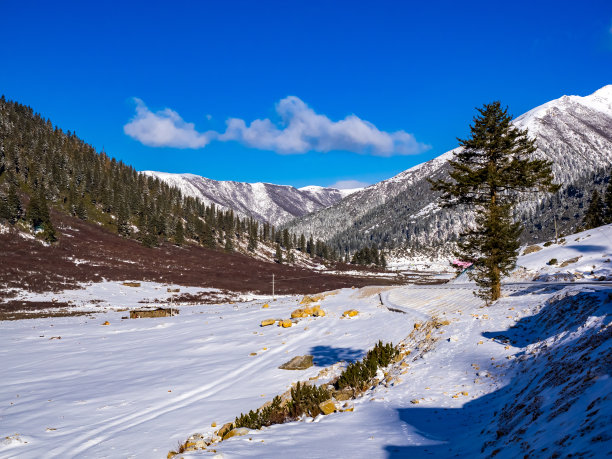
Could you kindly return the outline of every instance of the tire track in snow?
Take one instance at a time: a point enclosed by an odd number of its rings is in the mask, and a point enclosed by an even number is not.
[[[251,370],[255,367],[259,368],[266,363],[259,359],[254,360],[201,387],[185,393],[170,401],[164,402],[152,407],[126,415],[120,415],[98,422],[99,426],[82,433],[63,444],[61,448],[57,448],[49,452],[50,456],[61,457],[82,455],[86,451],[108,440],[118,433],[155,419],[173,411],[182,409],[188,405],[199,402],[216,394],[226,388],[229,382],[235,385],[239,376],[241,380],[250,380],[253,374]],[[274,351],[268,351],[260,356],[269,360],[285,351],[289,346],[293,347],[306,340],[312,341],[313,333],[302,333],[286,340],[287,344],[276,347]],[[332,321],[325,321],[318,327],[317,334],[323,335],[333,327]],[[64,434],[70,436],[75,435],[75,431]]]

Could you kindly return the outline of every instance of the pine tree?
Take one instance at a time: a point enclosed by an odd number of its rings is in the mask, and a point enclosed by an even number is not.
[[[14,225],[21,217],[22,213],[22,209],[21,202],[17,193],[16,188],[12,182],[9,186],[6,196],[0,196],[0,218],[7,220],[10,224]]]
[[[181,219],[179,218],[177,221],[176,227],[175,228],[174,241],[177,246],[180,246],[184,244],[184,229],[183,224]]]
[[[45,191],[43,186],[39,186],[38,191],[32,194],[25,216],[35,230],[42,230],[40,235],[42,239],[48,242],[55,242],[57,238],[55,229],[51,222]]]
[[[207,223],[205,223],[203,228],[202,243],[204,247],[213,248],[215,248],[216,244],[215,243],[215,239],[211,226]]]
[[[590,229],[598,227],[604,225],[604,205],[602,200],[597,190],[594,190],[592,194],[591,198],[589,202],[589,206],[583,220],[586,229]]]
[[[511,124],[512,118],[498,101],[477,109],[479,113],[470,127],[471,137],[464,140],[458,139],[462,148],[449,163],[452,168],[450,173],[451,181],[439,180],[431,182],[433,190],[442,192],[441,200],[443,207],[466,206],[475,213],[475,227],[463,233],[458,244],[459,249],[456,255],[467,261],[472,261],[474,268],[469,274],[479,287],[478,295],[489,303],[501,297],[501,279],[514,268],[518,255],[519,237],[522,230],[520,222],[513,222],[512,213],[522,192],[554,192],[560,188],[553,183],[551,161],[529,159],[537,149],[534,140],[529,139],[527,131],[518,129]]]
[[[226,240],[224,248],[225,252],[227,252],[229,253],[234,251],[234,246],[232,240],[232,238],[228,236],[226,236]]]
[[[281,264],[283,263],[283,258],[281,246],[278,242],[276,245],[276,255],[275,257],[277,262]]]
[[[118,210],[117,217],[117,230],[119,235],[123,237],[129,237],[131,233],[131,229],[129,221],[129,215],[126,208],[125,204],[121,203]]]
[[[612,223],[612,173],[608,179],[608,185],[604,197],[605,210],[604,219],[606,224]]]

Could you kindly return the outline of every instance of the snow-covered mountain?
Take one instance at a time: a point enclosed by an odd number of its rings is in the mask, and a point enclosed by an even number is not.
[[[190,196],[199,198],[208,205],[212,203],[223,208],[231,209],[244,216],[250,216],[258,220],[278,225],[293,219],[335,204],[349,194],[359,190],[340,190],[333,188],[314,186],[309,186],[298,189],[292,186],[263,183],[250,183],[230,181],[218,181],[192,174],[178,174],[150,171],[143,171],[147,175],[157,177],[170,185],[178,187],[185,196]]]
[[[330,241],[339,248],[352,250],[371,242],[393,245],[429,246],[455,238],[470,220],[459,211],[441,210],[435,202],[437,196],[431,190],[427,179],[445,176],[448,172],[448,161],[454,154],[454,149],[438,157],[409,169],[387,180],[377,183],[351,195],[337,204],[293,221],[288,225],[291,230]],[[594,187],[604,187],[603,179],[596,176],[612,166],[612,85],[608,85],[588,96],[564,96],[535,108],[514,120],[515,125],[535,136],[538,147],[537,156],[554,161],[553,172],[557,182],[565,185],[558,195],[552,199],[544,197],[522,203],[518,217],[527,223],[526,236],[553,230],[553,212],[564,231],[572,231],[582,212],[580,208],[590,195],[584,192]],[[530,225],[539,231],[529,231]]]

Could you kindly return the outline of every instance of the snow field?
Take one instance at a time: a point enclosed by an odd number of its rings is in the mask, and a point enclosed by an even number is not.
[[[400,457],[547,457],[572,453],[596,456],[612,448],[608,425],[612,407],[612,383],[610,377],[612,289],[610,283],[594,280],[609,275],[612,225],[566,237],[565,245],[553,245],[518,259],[528,280],[569,269],[582,274],[575,283],[528,282],[505,284],[502,299],[487,308],[472,292],[473,285],[457,282],[440,286],[371,287],[339,290],[321,300],[326,317],[303,319],[290,328],[259,327],[263,319],[288,319],[301,297],[283,297],[263,308],[264,298],[234,304],[183,306],[179,316],[153,319],[121,320],[125,312],[114,309],[141,306],[139,298],[162,298],[168,286],[143,283],[140,288],[119,287],[116,283],[97,284],[61,295],[86,303],[102,298],[107,312],[95,315],[0,322],[0,357],[4,363],[0,391],[0,457],[161,457],[195,432],[210,436],[219,426],[285,392],[294,383],[316,377],[323,368],[334,367],[328,378],[340,371],[336,362],[360,359],[379,340],[401,344],[411,353],[387,371],[382,383],[351,403],[355,410],[255,430],[243,437],[235,437],[183,457]],[[278,366],[297,355],[313,354],[316,366],[302,371],[279,371]],[[579,257],[574,266],[549,266],[550,257],[562,261]],[[346,309],[360,310],[357,317],[341,318]],[[429,328],[434,319],[441,325]]]
[[[292,310],[298,307],[298,297],[280,299],[263,310],[261,301],[230,305],[183,307],[179,316],[154,319],[122,320],[123,312],[110,311],[101,315],[0,322],[0,353],[3,363],[3,383],[0,388],[1,443],[0,457],[165,457],[167,452],[193,432],[212,433],[211,422],[220,425],[282,393],[294,382],[316,376],[322,368],[343,359],[358,359],[380,339],[398,342],[412,326],[411,321],[378,306],[378,297],[359,298],[358,290],[347,289],[323,300],[322,307],[327,313],[326,317],[301,320],[291,328],[260,327],[260,321],[269,318],[289,318]],[[294,355],[314,354],[317,366],[297,373],[276,368]],[[342,312],[350,308],[359,309],[359,316],[349,319],[341,318]],[[386,326],[392,321],[397,327]]]

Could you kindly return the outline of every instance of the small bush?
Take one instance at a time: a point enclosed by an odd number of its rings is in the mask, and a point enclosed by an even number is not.
[[[314,417],[322,413],[319,404],[331,398],[333,394],[324,386],[316,386],[298,382],[290,392],[290,398],[284,406],[280,397],[276,396],[269,405],[246,414],[242,414],[236,418],[233,424],[234,428],[244,427],[255,430],[275,424],[279,424],[296,419],[303,415]],[[398,352],[391,343],[384,344],[380,341],[370,350],[362,361],[351,363],[340,376],[335,384],[335,389],[351,388],[355,391],[360,391],[367,388],[379,367],[385,367],[389,365]]]
[[[552,241],[548,241],[543,244],[545,246],[543,247],[548,247],[552,245],[553,243]]]
[[[336,389],[343,389],[349,387],[357,391],[361,391],[367,388],[371,380],[376,374],[378,367],[385,367],[390,364],[393,358],[397,355],[397,351],[391,343],[384,344],[380,340],[371,351],[370,350],[362,361],[349,364],[337,380],[335,384]]]
[[[311,417],[315,417],[321,413],[319,406],[320,403],[331,398],[331,393],[327,388],[314,386],[298,382],[296,386],[292,388],[290,394],[291,398],[283,407],[281,397],[276,396],[269,405],[254,411],[252,410],[247,414],[242,414],[234,420],[234,428],[245,427],[251,429],[260,429],[275,424],[283,423],[289,420],[296,419],[305,414]]]
[[[234,424],[235,428],[244,427],[251,429],[259,429],[265,426],[269,426],[274,424],[283,423],[287,417],[284,409],[281,405],[281,398],[277,396],[272,400],[271,404],[255,411],[251,411],[247,414],[241,414],[241,416],[236,418]]]
[[[547,264],[549,265],[553,265],[557,264],[558,260],[556,258],[552,258],[552,260],[551,258]]]
[[[321,413],[319,406],[320,403],[331,398],[330,392],[324,387],[312,386],[298,382],[296,386],[291,389],[291,399],[287,404],[287,411],[290,418],[295,419],[304,414],[314,417]]]

